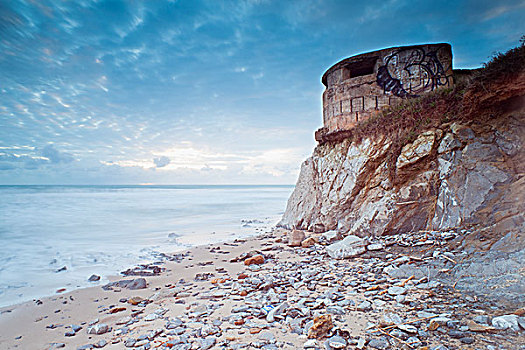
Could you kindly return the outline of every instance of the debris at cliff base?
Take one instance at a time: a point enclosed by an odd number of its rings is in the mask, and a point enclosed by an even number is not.
[[[185,265],[167,261],[160,275],[144,277],[145,289],[135,290],[124,289],[130,280],[114,282],[113,288],[102,292],[104,297],[88,303],[100,319],[78,319],[76,324],[87,325],[77,331],[68,325],[55,324],[46,331],[56,330],[51,343],[76,344],[88,333],[92,338],[80,344],[86,348],[107,344],[134,348],[187,349],[401,349],[455,349],[470,344],[481,350],[494,345],[498,349],[512,350],[525,341],[523,303],[504,304],[459,290],[441,277],[451,274],[456,265],[462,264],[464,255],[454,249],[454,244],[473,232],[452,230],[444,232],[415,232],[366,240],[367,246],[376,245],[382,249],[367,249],[362,255],[338,260],[329,256],[327,250],[333,243],[319,239],[322,235],[307,231],[304,235],[319,241],[306,247],[290,247],[281,238],[289,233],[279,230],[265,236],[232,245],[211,245],[204,249],[211,264],[200,265],[187,259]],[[245,260],[257,257],[261,251],[265,252],[264,264],[245,265]],[[224,256],[244,257],[232,262]],[[162,280],[173,269],[172,279]],[[42,323],[43,329],[50,323]]]

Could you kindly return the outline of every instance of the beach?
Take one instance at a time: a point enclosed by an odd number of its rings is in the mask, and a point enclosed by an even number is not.
[[[0,347],[7,349],[89,349],[93,348],[138,349],[160,348],[185,349],[316,349],[445,349],[462,348],[473,343],[487,347],[498,344],[507,350],[523,341],[523,333],[505,325],[505,320],[520,320],[524,310],[513,310],[447,287],[419,273],[430,267],[444,269],[452,262],[442,258],[422,260],[423,249],[400,249],[405,243],[393,244],[395,237],[368,243],[367,250],[347,259],[336,259],[327,254],[334,239],[333,233],[316,234],[307,232],[276,229],[270,232],[251,238],[201,246],[173,254],[166,254],[164,262],[143,265],[132,270],[134,275],[110,277],[110,282],[70,292],[59,290],[52,296],[0,309]],[[434,239],[438,244],[454,237],[444,235]]]

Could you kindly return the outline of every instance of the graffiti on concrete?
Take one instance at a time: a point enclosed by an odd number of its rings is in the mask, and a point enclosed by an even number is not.
[[[407,48],[395,52],[388,56],[384,60],[384,65],[379,67],[377,73],[377,83],[383,88],[385,93],[390,92],[395,95],[402,98],[418,96],[421,92],[431,91],[441,86],[447,86],[449,83],[449,78],[446,74],[447,69],[444,68],[438,57],[438,50],[425,52],[424,48]]]

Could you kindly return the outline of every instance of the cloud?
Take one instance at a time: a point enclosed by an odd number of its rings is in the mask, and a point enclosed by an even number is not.
[[[41,150],[41,155],[46,158],[52,163],[70,163],[74,161],[74,157],[70,154],[69,153],[61,152],[54,148],[55,147],[51,144],[46,146]]]
[[[452,43],[457,67],[475,67],[495,51],[503,51],[516,44],[521,36],[524,0],[462,0],[454,2],[412,2],[405,0],[342,1],[338,0],[286,1],[258,0],[228,1],[97,1],[89,0],[62,2],[43,0],[0,2],[0,82],[0,153],[1,181],[23,180],[27,182],[72,181],[77,183],[126,181],[147,182],[162,181],[259,183],[269,181],[292,183],[302,160],[314,147],[313,131],[322,123],[322,85],[319,78],[326,69],[339,60],[357,53],[389,46],[426,42],[447,41]]]
[[[171,159],[165,156],[162,156],[158,158],[154,158],[153,161],[157,168],[161,168],[166,166],[170,163]]]

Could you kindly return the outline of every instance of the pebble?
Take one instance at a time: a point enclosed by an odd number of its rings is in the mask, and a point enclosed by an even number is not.
[[[295,249],[284,243],[277,245],[263,245],[260,251],[252,251],[235,259],[241,269],[230,276],[227,269],[219,269],[213,266],[213,260],[193,263],[198,272],[192,273],[189,280],[173,279],[146,295],[120,298],[120,304],[113,304],[118,297],[104,304],[105,297],[98,300],[99,312],[107,317],[111,325],[124,325],[111,333],[111,343],[117,346],[136,349],[155,348],[160,342],[167,348],[184,350],[217,348],[224,349],[322,349],[397,349],[403,346],[394,338],[402,339],[417,348],[443,350],[478,341],[478,337],[488,336],[491,326],[474,332],[469,329],[472,318],[481,324],[488,324],[492,319],[486,315],[471,315],[479,312],[471,304],[479,305],[476,300],[441,291],[433,281],[428,282],[425,276],[395,276],[385,271],[414,272],[425,261],[395,253],[378,258],[379,251],[391,247],[382,239],[367,245],[359,239],[349,246],[345,253],[366,247],[367,253],[358,258],[360,263],[329,258],[326,251],[329,238],[314,238],[305,238],[318,242]],[[493,317],[491,324],[502,329],[519,329],[522,319],[515,314]],[[145,278],[110,283],[107,290],[129,287],[131,283],[148,288]],[[95,319],[87,328],[87,334],[102,334],[112,331],[108,324],[100,324]],[[117,319],[107,313],[117,309],[131,314]],[[106,340],[94,338],[98,341],[85,347],[103,348],[108,344]],[[71,324],[71,330],[64,329],[66,335],[73,336],[83,327]],[[293,260],[279,259],[282,251],[297,255],[298,259]],[[358,320],[357,329],[368,323],[368,328],[358,331],[347,324],[354,319]],[[436,261],[447,254],[443,246],[437,245]],[[372,330],[395,325],[385,330],[393,337],[387,337]],[[212,248],[209,254],[222,254],[220,249]],[[151,329],[159,323],[164,324],[163,328]],[[52,325],[48,328],[63,327],[63,325]],[[119,305],[125,305],[126,309],[120,310]],[[417,317],[425,320],[413,322]],[[427,256],[434,259],[431,251]],[[428,289],[418,289],[421,285]]]
[[[90,325],[87,329],[87,333],[90,334],[96,334],[98,335],[103,334],[109,331],[110,331],[111,328],[106,324],[100,323],[102,324],[98,324],[91,326]]]
[[[107,345],[107,341],[103,339],[102,339],[92,345],[96,348],[102,348],[106,346]]]
[[[346,348],[347,343],[345,339],[343,337],[337,336],[333,336],[327,340],[327,342],[330,348],[337,349],[342,349]]]
[[[92,275],[88,278],[89,283],[90,282],[100,281],[98,280],[100,280],[100,276],[94,274]]]
[[[358,311],[368,311],[372,309],[372,304],[368,301],[364,301],[358,305],[357,308]]]
[[[389,343],[386,339],[382,338],[376,339],[378,338],[374,338],[369,341],[368,346],[375,349],[385,350],[390,348],[390,344]]]
[[[406,288],[397,286],[393,286],[388,288],[388,294],[395,296],[405,294],[406,292]]]

